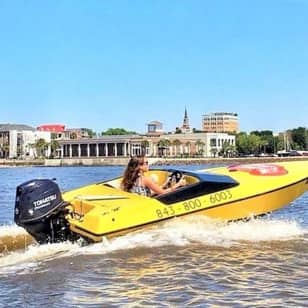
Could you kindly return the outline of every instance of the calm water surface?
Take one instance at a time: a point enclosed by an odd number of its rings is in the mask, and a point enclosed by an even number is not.
[[[286,208],[262,219],[227,224],[197,216],[172,220],[162,225],[90,246],[80,247],[76,244],[67,243],[37,246],[32,245],[20,250],[3,253],[0,257],[0,307],[115,307],[247,307],[308,307],[308,192]],[[63,191],[86,184],[111,178],[122,174],[124,167],[67,167],[53,168],[35,167],[33,168],[0,168],[0,239],[9,236],[23,237],[24,231],[13,223],[13,214],[16,185],[33,178],[55,178]],[[205,166],[185,166],[184,169],[199,169]]]

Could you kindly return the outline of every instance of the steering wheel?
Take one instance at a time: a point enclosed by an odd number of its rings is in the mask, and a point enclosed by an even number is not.
[[[183,177],[183,173],[181,171],[175,170],[177,171],[172,172],[165,186],[165,188],[169,188],[173,185],[179,182],[182,178]]]

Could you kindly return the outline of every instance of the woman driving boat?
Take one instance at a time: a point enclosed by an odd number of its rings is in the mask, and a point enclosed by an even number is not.
[[[146,196],[151,196],[153,192],[153,194],[163,194],[168,193],[173,191],[177,188],[181,186],[185,185],[185,180],[181,179],[178,183],[175,183],[172,187],[164,188],[160,186],[151,179],[151,177],[144,175],[148,170],[149,166],[148,161],[145,156],[135,156],[130,159],[124,173],[121,185],[123,190],[129,192],[135,193]]]

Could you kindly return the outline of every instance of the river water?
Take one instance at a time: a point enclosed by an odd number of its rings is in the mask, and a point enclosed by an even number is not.
[[[0,307],[172,307],[308,307],[308,192],[289,205],[289,206],[266,217],[245,222],[225,223],[211,220],[201,216],[175,219],[149,229],[129,234],[115,239],[84,247],[69,243],[46,245],[30,245],[18,250],[2,252],[0,256]],[[28,167],[26,168],[0,168],[0,239],[9,236],[18,239],[23,238],[25,232],[13,223],[13,217],[15,190],[17,185],[32,178],[55,178],[63,191],[83,185],[111,178],[122,174],[124,167]],[[200,169],[206,166],[183,166],[184,169]]]

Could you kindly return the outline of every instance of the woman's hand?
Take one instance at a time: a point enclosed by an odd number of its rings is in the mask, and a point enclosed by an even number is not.
[[[172,187],[173,189],[177,189],[178,188],[186,185],[187,183],[184,177],[185,176],[183,176],[178,183],[174,184]]]

